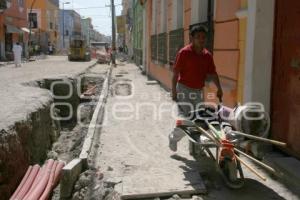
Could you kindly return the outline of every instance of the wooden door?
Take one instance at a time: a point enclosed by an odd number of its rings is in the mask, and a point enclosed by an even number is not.
[[[273,72],[272,95],[272,135],[274,138],[288,143],[288,149],[293,153],[300,157],[300,20],[300,0],[289,0],[288,2],[283,0],[277,0],[276,3],[275,39],[274,44],[274,57]]]

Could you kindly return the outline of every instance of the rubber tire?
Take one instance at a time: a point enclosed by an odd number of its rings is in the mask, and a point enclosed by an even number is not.
[[[230,177],[230,181],[233,182],[237,180],[237,174],[238,170],[236,165],[235,162],[231,161],[227,161],[223,164],[225,165],[224,167],[226,170],[228,174],[229,172],[228,177],[229,179]]]

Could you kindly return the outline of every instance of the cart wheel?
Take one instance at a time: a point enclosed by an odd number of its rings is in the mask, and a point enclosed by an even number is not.
[[[225,160],[224,166],[224,170],[225,174],[231,182],[235,182],[237,179],[237,167],[235,163],[236,162],[234,162],[230,160]]]
[[[242,174],[240,179],[239,177],[238,179],[238,174],[237,176],[238,171],[240,172],[239,166],[235,162],[230,159],[224,159],[220,164],[219,168],[223,179],[227,186],[233,189],[238,189],[244,186],[244,179]]]

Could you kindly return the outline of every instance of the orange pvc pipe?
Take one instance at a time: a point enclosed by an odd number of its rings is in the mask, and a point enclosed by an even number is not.
[[[32,166],[29,166],[25,174],[25,175],[22,180],[18,187],[11,197],[10,200],[15,200],[15,198],[23,187],[25,183],[29,176],[32,169]]]
[[[42,194],[47,185],[50,175],[50,173],[54,163],[54,159],[53,161],[52,159],[47,161],[45,170],[44,174],[38,184],[27,198],[24,198],[24,200],[38,200],[39,198]]]
[[[63,162],[59,162],[59,163],[55,171],[55,179],[53,185],[54,187],[58,184],[62,170],[65,165],[65,163]]]
[[[27,199],[28,197],[32,192],[40,181],[43,176],[43,175],[45,171],[45,164],[39,171],[39,172],[36,177],[30,188],[24,197],[24,199]]]
[[[57,166],[58,166],[58,162],[56,160],[53,165],[51,170],[49,179],[45,189],[42,194],[40,198],[38,199],[40,200],[44,200],[48,199],[48,197],[51,191],[53,182],[54,182],[55,171]]]
[[[18,200],[23,200],[24,197],[30,188],[36,177],[40,169],[40,166],[38,165],[34,165],[32,169],[29,176],[28,177],[28,178],[24,184],[24,185],[20,191],[16,196],[15,199]]]
[[[54,171],[53,178],[52,180],[48,182],[47,189],[46,188],[43,194],[39,200],[46,200],[48,199],[51,192],[56,186],[58,183],[60,175],[62,170],[65,165],[65,163],[63,162],[57,162],[57,164]]]

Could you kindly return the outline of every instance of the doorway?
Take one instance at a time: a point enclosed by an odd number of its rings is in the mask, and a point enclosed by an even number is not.
[[[300,157],[300,110],[300,23],[298,19],[300,19],[300,0],[291,0],[287,3],[281,0],[277,0],[275,14],[276,12],[274,48],[272,87],[272,134],[273,138],[286,142],[287,142],[289,151],[290,152]]]

